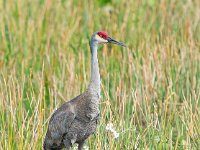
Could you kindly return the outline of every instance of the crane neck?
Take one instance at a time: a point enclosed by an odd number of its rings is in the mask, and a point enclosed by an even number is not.
[[[94,91],[92,92],[97,92],[99,95],[100,97],[100,75],[99,70],[98,59],[97,54],[98,44],[96,42],[92,41],[91,41],[90,45],[91,53],[91,80],[89,86],[89,88],[87,89]]]

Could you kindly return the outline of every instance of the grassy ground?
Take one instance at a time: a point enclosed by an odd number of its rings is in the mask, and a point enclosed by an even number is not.
[[[133,1],[121,0],[110,1],[102,0],[98,1],[60,0],[53,1],[49,0],[0,0],[0,135],[0,150],[7,150],[28,149],[37,150],[42,149],[42,143],[47,128],[49,117],[53,111],[63,103],[84,91],[87,87],[90,77],[90,62],[89,39],[93,31],[105,30],[115,39],[125,42],[129,48],[124,48],[108,45],[100,47],[98,53],[102,84],[101,108],[101,120],[96,134],[90,137],[86,144],[91,150],[120,150],[125,149],[130,150],[138,148],[143,149],[198,149],[200,145],[200,0],[160,0],[137,0]],[[107,123],[113,123],[115,129],[120,135],[116,140],[111,132],[106,131]]]

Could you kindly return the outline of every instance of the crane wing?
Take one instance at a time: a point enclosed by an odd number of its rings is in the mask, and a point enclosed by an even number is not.
[[[65,108],[61,107],[57,110],[55,112],[52,116],[49,123],[49,127],[48,129],[51,133],[51,137],[54,139],[58,139],[62,137],[63,137],[63,135],[67,133],[73,121],[76,116],[73,110],[72,108],[71,110],[71,107],[65,105]]]

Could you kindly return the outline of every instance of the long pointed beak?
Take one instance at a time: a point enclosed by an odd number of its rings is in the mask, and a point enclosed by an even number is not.
[[[115,44],[126,47],[126,45],[121,42],[119,42],[115,40],[110,37],[107,38],[108,43],[112,43]]]

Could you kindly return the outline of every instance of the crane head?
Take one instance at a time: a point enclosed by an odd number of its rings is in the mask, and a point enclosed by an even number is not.
[[[92,37],[92,40],[98,43],[99,44],[110,43],[115,44],[126,47],[126,45],[121,42],[119,42],[115,40],[108,36],[107,32],[103,31],[99,31],[99,32],[94,33]]]

